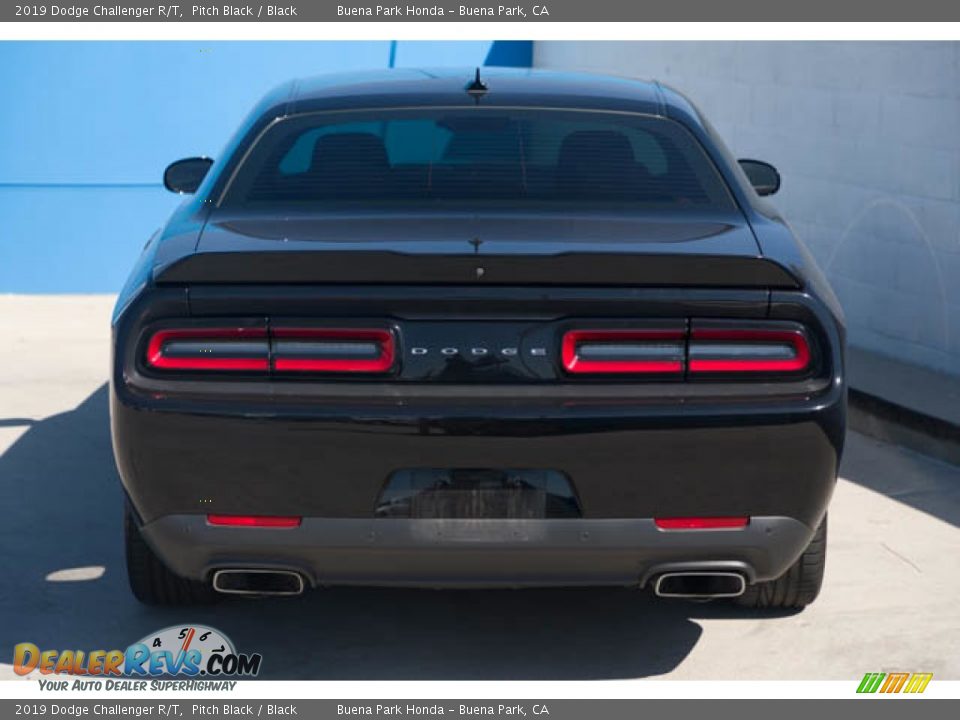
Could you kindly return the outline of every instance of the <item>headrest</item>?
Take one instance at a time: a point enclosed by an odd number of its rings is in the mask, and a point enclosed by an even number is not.
[[[578,131],[571,133],[563,140],[558,157],[558,164],[561,168],[575,166],[585,167],[612,166],[631,164],[635,159],[632,146],[627,136],[620,132],[603,130],[604,131]]]
[[[611,197],[629,197],[637,193],[637,183],[641,176],[640,169],[635,161],[632,145],[625,134],[615,131],[574,131],[563,140],[559,152],[556,179],[556,188],[559,193],[579,197],[597,197],[607,199]]]
[[[311,172],[316,173],[339,172],[345,168],[351,169],[351,175],[359,171],[364,174],[385,172],[390,168],[385,145],[380,137],[371,133],[356,132],[321,135],[314,148]]]

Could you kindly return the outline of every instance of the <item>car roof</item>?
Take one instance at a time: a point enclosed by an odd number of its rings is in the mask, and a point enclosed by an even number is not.
[[[475,79],[478,68],[410,69],[405,68],[329,74],[293,80],[276,89],[261,101],[260,111],[265,114],[286,115],[325,110],[444,106],[525,106],[545,108],[636,112],[655,115],[684,116],[698,122],[698,113],[682,95],[656,82],[602,75],[532,69],[480,67],[478,73],[487,90],[479,100],[466,92],[467,88]]]

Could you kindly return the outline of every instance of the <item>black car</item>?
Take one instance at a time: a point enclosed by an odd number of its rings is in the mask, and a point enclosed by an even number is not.
[[[661,596],[730,597],[751,607],[802,607],[818,596],[824,568],[827,505],[834,488],[845,428],[844,331],[837,301],[805,248],[766,200],[780,186],[777,170],[763,162],[733,159],[702,114],[682,95],[657,83],[581,75],[484,69],[386,72],[296,80],[273,91],[257,106],[216,163],[199,157],[171,164],[164,177],[169,190],[191,195],[147,245],[116,305],[111,392],[113,445],[127,499],[126,550],[132,592],[145,603],[201,602],[222,594],[297,594],[309,587],[348,584],[454,587],[604,585],[651,587]]]

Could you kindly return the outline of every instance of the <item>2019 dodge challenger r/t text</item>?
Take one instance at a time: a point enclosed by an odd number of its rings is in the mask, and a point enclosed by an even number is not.
[[[781,182],[772,165],[733,158],[701,113],[682,95],[657,83],[535,71],[399,70],[292,81],[265,96],[217,160],[193,158],[171,164],[163,178],[168,189],[190,195],[146,246],[119,298],[114,315],[110,400],[114,450],[126,498],[126,553],[131,590],[144,603],[205,602],[219,593],[281,595],[336,584],[460,587],[611,585],[649,588],[662,597],[731,598],[748,607],[802,607],[818,596],[824,568],[827,506],[835,484],[845,429],[844,330],[837,301],[808,253],[765,199]]]

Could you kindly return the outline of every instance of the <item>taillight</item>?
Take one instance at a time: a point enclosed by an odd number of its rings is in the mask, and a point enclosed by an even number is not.
[[[811,349],[806,335],[799,327],[790,329],[695,327],[691,330],[688,351],[688,372],[693,373],[796,373],[807,369],[811,362]]]
[[[655,523],[658,528],[665,530],[703,530],[726,529],[743,529],[749,524],[749,517],[739,516],[721,516],[719,517],[681,517],[655,518]]]
[[[150,337],[146,353],[147,364],[151,367],[164,370],[225,371],[267,371],[269,364],[269,344],[266,328],[236,327],[218,327],[214,328],[192,328],[159,330]]]
[[[275,372],[380,373],[391,370],[395,361],[395,340],[391,330],[376,328],[302,328],[284,327],[267,329],[263,327],[194,327],[157,330],[148,340],[145,360],[149,367],[160,370],[198,371]]]
[[[590,373],[629,374],[682,374],[684,367],[685,333],[682,329],[643,328],[635,329],[613,328],[592,330],[572,330],[565,333],[562,342],[562,362],[566,372],[578,374]]]
[[[272,344],[271,364],[274,371],[281,372],[379,373],[389,371],[395,363],[395,343],[393,334],[390,330],[363,328],[283,328],[271,328]]]

